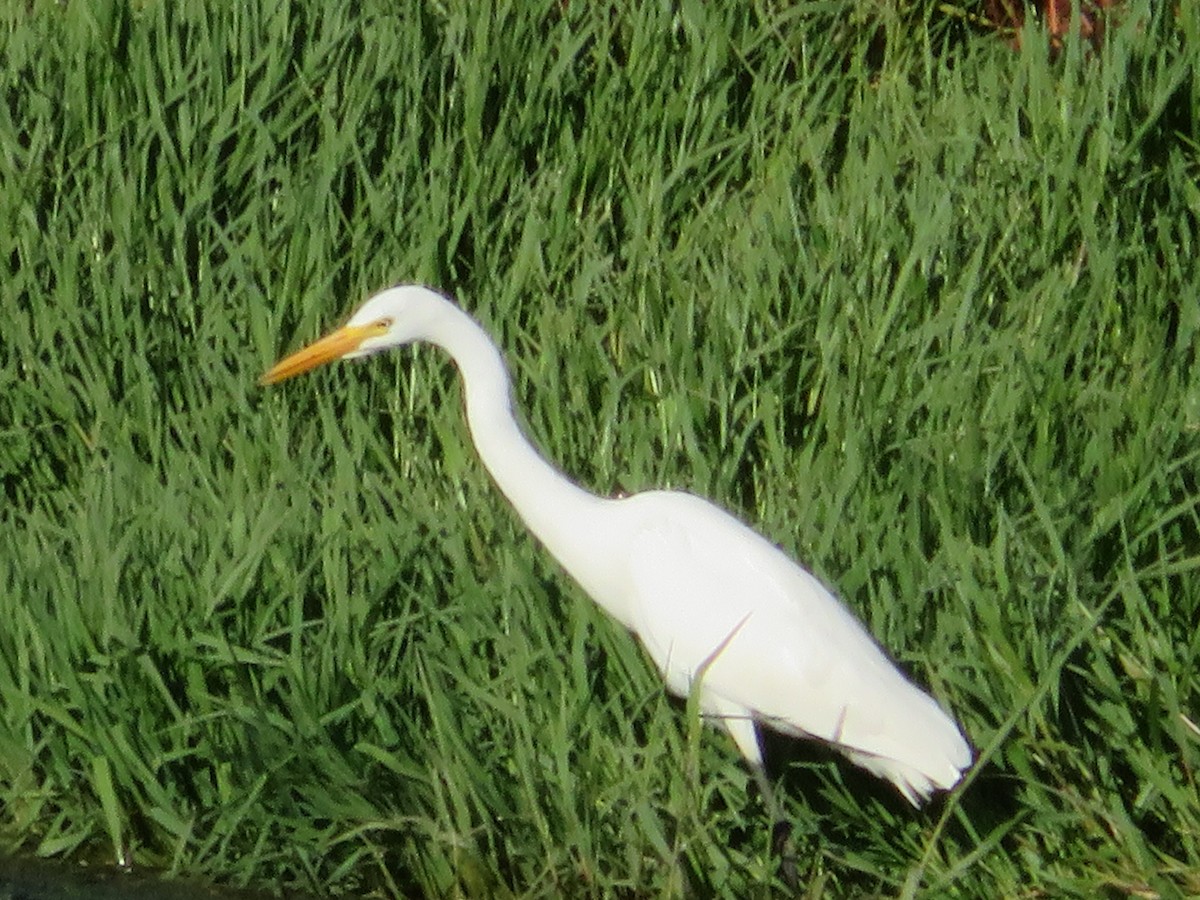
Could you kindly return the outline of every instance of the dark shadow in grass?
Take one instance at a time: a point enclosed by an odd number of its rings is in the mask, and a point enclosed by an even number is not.
[[[827,785],[827,778],[821,775],[821,770],[830,765],[838,766],[848,790],[855,796],[874,797],[899,811],[908,805],[891,785],[855,766],[833,748],[819,741],[793,738],[770,729],[759,727],[768,776],[778,791],[790,796],[801,796],[822,817],[834,811],[822,789]]]
[[[35,859],[0,857],[0,897],[24,900],[151,900],[265,900],[282,897],[305,900],[309,895],[278,888],[272,893],[220,887],[181,880],[167,880],[161,873],[145,870],[126,871],[115,867],[92,865],[74,865]]]
[[[828,791],[828,767],[837,766],[839,779],[849,794],[865,805],[875,800],[898,819],[921,817],[934,821],[941,815],[947,794],[938,791],[921,810],[915,810],[891,784],[854,765],[833,748],[818,741],[795,739],[768,729],[762,729],[762,741],[769,779],[785,810],[787,797],[801,797],[812,812],[814,824],[793,823],[810,831],[819,829],[824,840],[854,848],[860,841],[852,823],[846,821]],[[988,762],[981,771],[973,775],[970,785],[956,800],[977,835],[988,835],[1010,823],[1019,815],[1018,783]],[[976,842],[961,825],[958,818],[951,816],[946,824],[945,836],[964,847]],[[878,889],[875,877],[864,875],[857,887],[867,890]],[[850,886],[842,873],[842,887]]]

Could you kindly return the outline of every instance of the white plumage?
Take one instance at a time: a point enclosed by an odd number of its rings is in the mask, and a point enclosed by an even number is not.
[[[700,709],[723,724],[749,762],[761,769],[762,758],[755,720],[790,735],[815,738],[836,747],[852,761],[892,783],[916,806],[936,789],[950,789],[971,761],[971,751],[956,725],[931,698],[902,675],[848,610],[814,577],[760,535],[706,500],[683,492],[651,491],[620,500],[590,495],[548,464],[521,433],[512,411],[509,379],[498,349],[473,319],[444,297],[424,287],[408,285],[387,289],[367,301],[341,329],[280,362],[262,377],[264,384],[280,381],[335,358],[361,356],[420,340],[444,347],[458,365],[465,385],[467,419],[476,447],[490,474],[532,532],[601,607],[637,635],[673,692],[687,696],[698,684]]]

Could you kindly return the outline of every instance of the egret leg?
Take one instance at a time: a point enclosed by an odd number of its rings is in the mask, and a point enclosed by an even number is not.
[[[799,877],[794,843],[791,838],[792,826],[790,821],[784,816],[764,767],[760,762],[751,766],[757,785],[767,807],[772,824],[771,833],[771,848],[780,859],[780,874],[790,889],[799,892]]]
[[[718,712],[720,719],[748,762],[766,806],[772,823],[772,850],[780,857],[780,873],[790,888],[798,892],[799,881],[794,847],[791,837],[792,825],[784,816],[766,772],[758,728],[750,711],[710,696],[708,702],[710,707]]]

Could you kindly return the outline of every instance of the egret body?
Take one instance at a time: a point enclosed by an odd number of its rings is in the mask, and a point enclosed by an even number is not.
[[[756,721],[790,735],[817,739],[834,747],[856,764],[891,782],[915,806],[936,790],[952,788],[972,759],[960,730],[933,699],[905,678],[851,613],[815,577],[742,522],[706,500],[680,491],[650,491],[619,499],[602,498],[585,491],[550,465],[528,441],[514,418],[509,377],[498,348],[474,320],[445,297],[421,286],[405,285],[386,290],[369,299],[342,328],[278,363],[261,378],[264,385],[281,381],[334,359],[364,356],[421,340],[441,346],[456,362],[465,386],[466,417],[477,451],[496,484],[531,531],[593,600],[639,638],[672,692],[684,697],[697,688],[701,710],[728,730],[744,757],[761,772],[762,756]]]

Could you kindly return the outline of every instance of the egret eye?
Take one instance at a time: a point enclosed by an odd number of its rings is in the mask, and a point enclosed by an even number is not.
[[[391,329],[394,320],[389,317],[384,317],[373,323],[373,329],[379,334],[385,334]]]

